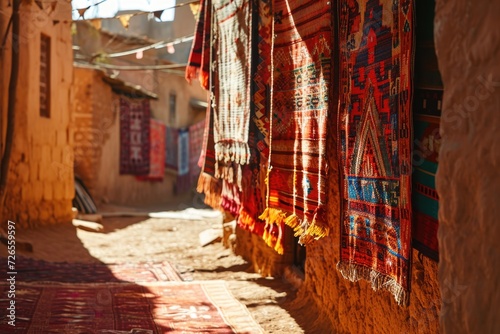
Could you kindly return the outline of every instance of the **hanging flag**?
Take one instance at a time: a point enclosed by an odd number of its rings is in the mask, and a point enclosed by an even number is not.
[[[92,19],[87,21],[90,22],[90,23],[95,29],[100,30],[102,26],[102,22],[101,19]]]
[[[35,1],[35,2],[40,9],[43,9],[42,1]]]
[[[77,9],[77,10],[79,14],[79,18],[83,18],[84,20],[84,15],[86,11],[91,7],[89,6],[85,8],[83,8]]]
[[[125,29],[128,29],[129,25],[129,22],[133,15],[134,14],[127,14],[125,15],[121,15],[117,17],[122,25]]]
[[[156,11],[153,13],[155,17],[156,18],[161,21],[161,17],[164,11],[165,10],[159,10],[157,11]]]
[[[195,20],[197,20],[199,15],[201,6],[200,3],[190,3],[189,5],[192,12],[194,16]]]

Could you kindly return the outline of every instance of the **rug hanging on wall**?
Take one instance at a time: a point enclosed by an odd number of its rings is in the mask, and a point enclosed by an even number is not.
[[[330,98],[332,70],[331,65],[332,43],[332,10],[329,2],[312,0],[300,3],[289,0],[275,0],[273,4],[274,19],[273,30],[274,42],[272,46],[272,81],[270,141],[270,162],[268,178],[267,208],[261,216],[266,222],[268,228],[280,227],[283,222],[293,228],[301,244],[307,244],[328,234],[329,230],[325,217],[324,206],[326,202],[326,129]],[[280,228],[278,238],[284,235]]]
[[[120,100],[120,174],[145,175],[149,174],[150,162],[150,113],[149,100],[145,99],[136,99],[121,97]]]
[[[265,180],[267,173],[267,169],[269,149],[268,143],[269,129],[269,112],[271,51],[272,15],[272,0],[260,0],[253,10],[252,63],[252,84],[251,116],[249,134],[249,143],[251,154],[249,164],[243,168],[243,187],[240,213],[238,217],[238,226],[263,237],[265,224],[258,216],[265,210],[266,187]],[[269,230],[271,226],[268,225],[264,240],[268,245],[279,252],[283,251],[283,243],[277,244],[273,241],[277,240],[277,235],[273,236]]]
[[[248,164],[250,157],[248,138],[250,115],[250,76],[251,24],[251,0],[213,0],[212,5],[212,14],[213,18],[212,31],[215,37],[213,45],[214,49],[212,56],[215,65],[212,93],[214,136],[216,159],[216,177],[223,179],[230,183],[236,182],[241,189],[241,165]]]
[[[343,174],[343,222],[341,226],[341,258],[338,267],[344,277],[352,281],[363,279],[370,281],[374,289],[388,289],[401,306],[409,302],[411,251],[411,111],[413,40],[413,2],[409,0],[395,2],[391,0],[346,1],[340,0],[340,74],[340,125]]]
[[[198,179],[201,170],[199,164],[198,164],[202,150],[204,140],[205,119],[189,127],[189,170],[191,182],[194,184]]]
[[[193,79],[198,78],[202,87],[206,90],[209,90],[210,80],[210,53],[211,23],[211,11],[212,7],[211,0],[200,0],[200,7],[199,14],[197,19],[195,32],[193,42],[188,60],[188,65],[186,68],[185,78],[190,84]]]
[[[443,92],[439,90],[416,89],[414,100],[414,121],[413,184],[412,200],[413,204],[413,247],[420,251],[420,252],[436,261],[439,259],[439,248],[437,236],[438,226],[438,216],[439,198],[436,189],[435,180],[438,164],[438,155],[441,139],[439,132],[439,127]]]
[[[176,193],[178,194],[186,192],[191,189],[191,180],[189,172],[189,132],[188,128],[178,129],[178,164],[176,184]]]
[[[203,147],[199,163],[201,166],[201,172],[198,180],[197,191],[205,195],[204,202],[208,205],[217,210],[221,209],[221,201],[222,181],[216,178],[215,177],[215,166],[216,162],[215,151],[215,146],[213,132],[213,109],[210,104],[207,108],[206,112]]]
[[[165,167],[170,170],[177,172],[178,170],[178,140],[179,132],[177,128],[167,126],[165,132]]]
[[[5,333],[45,333],[133,333],[139,334],[184,333],[263,333],[262,329],[253,319],[245,306],[238,302],[230,293],[222,281],[205,281],[203,282],[167,282],[132,284],[123,283],[65,284],[16,283],[16,319],[14,328],[5,321],[0,322],[0,332]],[[2,283],[0,289],[3,295],[7,295],[9,288],[8,284]],[[1,309],[7,309],[7,298],[0,301]]]
[[[164,179],[165,165],[165,132],[166,126],[160,121],[154,119],[150,119],[150,163],[149,174],[146,176],[138,176],[138,179],[145,181],[161,181]]]

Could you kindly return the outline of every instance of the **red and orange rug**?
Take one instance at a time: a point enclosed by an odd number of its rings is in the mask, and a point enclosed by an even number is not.
[[[240,303],[231,295],[223,281],[204,281],[202,282],[180,282],[128,283],[65,284],[61,283],[27,283],[17,282],[15,292],[15,326],[9,325],[7,317],[1,317],[0,332],[5,333],[142,333],[263,333],[262,329],[252,318],[245,306]],[[7,296],[9,286],[2,282],[2,295]],[[9,300],[0,299],[1,309],[6,310]]]

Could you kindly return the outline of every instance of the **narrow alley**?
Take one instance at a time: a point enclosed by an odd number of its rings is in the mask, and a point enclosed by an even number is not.
[[[18,304],[22,305],[30,295],[22,289],[29,289],[30,285],[61,286],[68,285],[68,290],[105,283],[128,286],[131,282],[137,285],[171,281],[177,284],[204,283],[222,283],[229,293],[221,304],[229,304],[230,310],[222,309],[227,321],[237,333],[323,333],[327,332],[313,310],[304,313],[296,294],[296,287],[282,278],[263,277],[252,270],[250,263],[235,255],[218,240],[202,247],[199,236],[203,231],[215,231],[222,236],[222,217],[220,213],[206,208],[196,210],[188,200],[168,207],[162,212],[159,207],[150,214],[155,217],[167,216],[179,218],[150,218],[146,209],[111,206],[104,207],[102,223],[98,224],[69,224],[18,231],[17,240],[31,244],[33,251],[27,251],[19,245],[16,259]],[[0,324],[1,333],[164,333],[225,333],[229,331],[223,322],[207,320],[200,325],[196,318],[205,316],[207,302],[202,299],[193,300],[180,295],[177,303],[181,305],[192,322],[186,321],[183,317],[172,319],[177,313],[170,310],[168,322],[172,327],[162,327],[162,322],[155,328],[136,328],[143,331],[129,331],[125,327],[100,328],[95,320],[105,303],[99,301],[99,296],[94,300],[89,299],[79,306],[72,304],[71,299],[59,301],[54,305],[44,313],[50,318],[50,326],[40,331],[27,329],[32,324],[30,309],[24,305],[17,312],[16,328],[9,327],[3,318]],[[146,305],[138,305],[136,315],[144,318],[145,324],[157,305],[153,301]],[[114,322],[118,327],[124,316],[116,312]],[[6,263],[6,249],[2,246],[1,260]],[[58,321],[64,318],[68,321],[63,325],[58,325]],[[62,314],[61,305],[65,305],[66,317]],[[90,311],[90,322],[83,321]]]
[[[499,333],[500,283],[500,204],[500,32],[498,20],[500,1],[473,0],[0,0],[0,334],[231,334],[456,334]]]

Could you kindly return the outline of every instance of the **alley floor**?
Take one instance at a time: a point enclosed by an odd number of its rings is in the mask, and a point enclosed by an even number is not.
[[[326,333],[315,325],[317,316],[301,301],[292,285],[281,278],[265,278],[251,270],[251,264],[224,247],[218,242],[202,247],[199,240],[199,233],[212,227],[221,228],[221,217],[210,217],[199,220],[176,218],[150,218],[146,216],[120,216],[116,209],[112,216],[105,216],[102,221],[104,229],[98,232],[81,229],[69,224],[59,225],[16,231],[18,237],[33,244],[33,252],[24,252],[18,249],[18,255],[41,260],[57,262],[78,262],[114,264],[118,263],[125,264],[168,261],[180,274],[184,281],[224,280],[234,297],[247,307],[253,317],[267,333]],[[2,245],[2,255],[5,255],[5,246]]]

